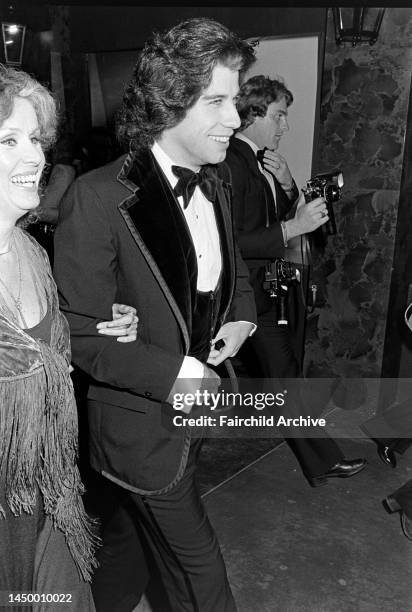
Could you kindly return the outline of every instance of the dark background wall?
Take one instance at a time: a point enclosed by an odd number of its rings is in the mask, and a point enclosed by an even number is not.
[[[70,7],[71,20],[73,26],[71,32],[73,49],[77,51],[90,52],[136,49],[141,47],[154,29],[159,30],[170,27],[187,18],[195,16],[202,16],[215,18],[244,37],[295,34],[323,31],[325,27],[326,8],[302,8],[298,9],[258,7],[178,7],[137,7],[127,6],[119,7],[111,6],[95,7]]]
[[[397,306],[388,312],[392,267],[400,262],[394,259],[410,87],[412,58],[412,8],[393,8],[386,11],[378,41],[374,46],[337,47],[334,41],[332,15],[329,14],[325,54],[317,169],[327,169],[340,166],[344,173],[345,183],[344,199],[335,206],[339,234],[329,238],[325,253],[315,255],[315,276],[320,288],[321,305],[309,320],[306,353],[307,372],[313,376],[377,377],[381,374],[387,318],[400,328],[406,295],[397,300]],[[399,368],[399,345],[407,335],[405,329],[388,348],[386,358],[393,366],[391,372],[385,371],[384,376],[397,376]],[[404,199],[403,228],[408,218],[410,230],[410,203]],[[402,283],[406,287],[406,278],[399,274],[392,291]],[[403,244],[405,257],[411,241],[411,233]]]

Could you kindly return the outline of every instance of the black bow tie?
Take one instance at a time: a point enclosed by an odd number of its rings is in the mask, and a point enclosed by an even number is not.
[[[210,165],[206,166],[202,166],[199,172],[197,173],[187,168],[178,166],[171,166],[172,171],[179,180],[174,188],[174,192],[177,197],[182,196],[184,202],[183,207],[186,209],[193,195],[195,188],[198,185],[202,192],[209,201],[213,203],[216,199],[217,181],[218,180],[215,166]]]

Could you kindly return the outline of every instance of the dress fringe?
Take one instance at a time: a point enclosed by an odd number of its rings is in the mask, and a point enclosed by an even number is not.
[[[0,459],[0,472],[5,473],[6,501],[12,513],[17,516],[23,513],[33,513],[39,488],[42,495],[45,513],[51,518],[54,527],[62,531],[83,580],[90,581],[92,569],[97,566],[94,553],[99,540],[96,534],[96,522],[89,518],[84,509],[81,497],[84,490],[76,463],[78,439],[77,416],[73,390],[66,359],[43,342],[39,341],[43,360],[43,367],[23,380],[0,381],[0,439],[4,450]],[[0,518],[5,518],[5,510],[0,506]]]

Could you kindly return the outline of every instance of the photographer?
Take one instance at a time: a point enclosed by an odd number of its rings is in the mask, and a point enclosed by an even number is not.
[[[295,336],[298,325],[304,321],[304,308],[295,286],[291,286],[286,298],[289,325],[278,325],[276,300],[264,288],[265,266],[276,258],[283,257],[289,239],[313,231],[328,221],[327,207],[324,198],[316,198],[307,204],[302,193],[301,197],[286,161],[277,151],[281,137],[289,128],[287,120],[288,108],[293,103],[293,95],[281,81],[259,75],[251,78],[243,84],[238,95],[237,107],[241,120],[241,127],[231,140],[226,159],[232,175],[234,221],[241,253],[249,269],[249,279],[254,291],[258,315],[258,329],[248,340],[238,355],[250,376],[278,379],[302,377],[300,361],[295,348]],[[323,484],[331,477],[349,477],[359,472],[367,465],[364,459],[345,460],[338,446],[324,432],[324,437],[291,437],[298,432],[285,428],[288,436],[286,440],[299,461],[305,475],[312,486]],[[288,402],[289,416],[299,416],[302,412],[299,400]]]

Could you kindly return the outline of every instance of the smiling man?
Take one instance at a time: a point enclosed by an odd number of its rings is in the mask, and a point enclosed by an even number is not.
[[[63,203],[55,240],[55,271],[63,309],[71,325],[73,360],[91,378],[88,396],[92,467],[124,490],[133,520],[143,529],[166,588],[171,611],[230,612],[236,610],[220,549],[193,480],[202,439],[192,439],[190,427],[173,427],[173,394],[216,389],[220,379],[211,367],[234,355],[254,328],[255,310],[248,274],[233,242],[228,173],[223,164],[230,137],[240,124],[235,102],[238,91],[239,72],[255,59],[252,48],[220,24],[210,19],[189,19],[148,42],[140,54],[118,118],[118,136],[127,146],[130,154],[75,181]],[[136,539],[123,523],[110,531],[110,551],[103,557],[94,591],[98,610],[131,610],[136,601],[116,599],[98,586],[110,583],[105,579],[122,564],[127,572],[127,547]],[[107,318],[114,298],[136,307],[139,318],[138,340],[119,349],[120,344],[95,334],[95,321]],[[137,582],[140,568],[135,568]]]

